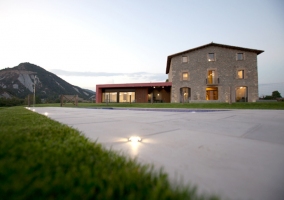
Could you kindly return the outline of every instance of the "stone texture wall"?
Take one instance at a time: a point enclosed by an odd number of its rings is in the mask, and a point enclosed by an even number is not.
[[[235,102],[236,94],[236,87],[247,87],[248,91],[248,102],[255,102],[258,98],[258,83],[257,60],[257,54],[253,52],[244,51],[216,46],[210,46],[176,56],[171,59],[171,66],[169,72],[169,79],[172,83],[171,102],[181,102],[180,88],[185,87],[189,87],[191,90],[191,96],[190,101],[202,101],[206,100],[206,88],[210,86],[206,82],[208,70],[212,69],[216,70],[215,77],[219,78],[219,83],[213,87],[218,87],[218,100],[213,100],[216,102],[228,102],[231,95],[232,102]],[[245,74],[244,79],[237,79],[237,70],[244,70]],[[189,80],[183,81],[181,77],[183,71],[189,71]],[[208,61],[208,53],[215,53],[215,61]],[[238,53],[243,53],[245,59],[240,61],[236,59]],[[188,56],[188,63],[182,63],[182,56]]]

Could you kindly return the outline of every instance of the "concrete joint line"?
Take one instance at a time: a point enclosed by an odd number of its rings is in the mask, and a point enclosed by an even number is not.
[[[159,132],[154,133],[146,135],[144,136],[149,136],[161,134],[174,131],[179,130],[181,129],[174,129],[172,130],[171,130]]]

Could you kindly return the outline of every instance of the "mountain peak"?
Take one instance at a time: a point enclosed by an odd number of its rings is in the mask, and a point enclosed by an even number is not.
[[[55,99],[59,97],[59,95],[77,95],[84,99],[89,99],[94,94],[89,91],[73,85],[67,82],[56,75],[48,71],[41,67],[34,64],[28,62],[24,62],[26,63],[21,63],[17,66],[12,68],[7,68],[0,71],[0,88],[15,96],[19,98],[24,98],[28,95],[33,93],[33,89],[34,85],[36,79],[36,84],[35,86],[37,93],[36,95],[43,99]],[[36,74],[37,78],[35,78]]]
[[[23,62],[25,63],[20,63],[18,66],[14,67],[15,69],[22,70],[35,71],[33,72],[42,71],[48,72],[43,68],[34,64],[27,62]]]

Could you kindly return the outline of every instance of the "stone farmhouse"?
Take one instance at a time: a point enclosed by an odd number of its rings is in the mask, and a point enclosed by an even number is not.
[[[168,82],[150,83],[107,84],[96,86],[96,103],[107,102],[135,102],[140,103],[153,102],[170,102],[174,103],[201,102],[255,102],[258,98],[258,81],[257,56],[265,51],[234,46],[212,43],[170,55],[167,59],[166,72],[168,75]]]
[[[237,102],[241,101],[248,102],[255,102],[258,98],[258,81],[257,56],[264,51],[220,44],[210,43],[209,44],[171,55],[167,59],[166,74],[167,72],[169,82],[172,82],[171,95],[171,102],[207,101],[222,102],[230,102],[228,101]]]

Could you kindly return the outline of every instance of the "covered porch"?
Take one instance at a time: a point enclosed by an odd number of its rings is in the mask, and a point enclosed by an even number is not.
[[[155,83],[140,83],[118,84],[112,84],[96,85],[96,103],[139,103],[170,103],[171,91],[172,82],[157,82]]]

